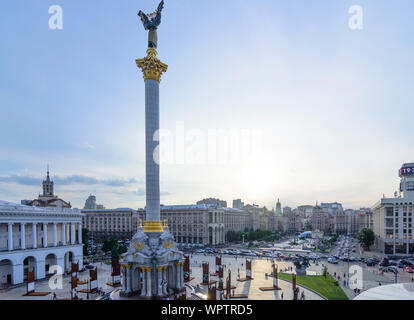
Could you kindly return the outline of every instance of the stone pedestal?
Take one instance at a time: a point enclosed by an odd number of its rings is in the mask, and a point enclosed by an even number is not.
[[[163,233],[156,233],[144,232],[145,227],[141,226],[133,238],[129,249],[122,263],[122,269],[124,275],[122,289],[120,293],[120,297],[129,297],[135,299],[165,299],[174,293],[185,292],[183,271],[184,259],[183,253],[179,251],[167,226],[162,224]],[[134,290],[134,288],[138,288],[141,277],[131,270],[139,269],[143,276],[142,281],[142,285],[140,290]]]

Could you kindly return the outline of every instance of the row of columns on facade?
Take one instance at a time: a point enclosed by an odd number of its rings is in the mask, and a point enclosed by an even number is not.
[[[8,225],[8,251],[12,251],[14,246],[13,245],[13,223],[9,222]],[[22,221],[20,230],[21,249],[26,249],[25,228],[26,223],[23,222]],[[32,248],[37,248],[37,223],[27,223],[28,224],[32,224]],[[48,240],[47,227],[48,223],[43,223],[43,247],[48,247]],[[75,244],[75,232],[76,234],[75,225],[77,223],[70,223],[71,229],[71,245]],[[66,236],[66,223],[62,223],[62,245],[67,245]],[[53,246],[57,246],[57,223],[53,223]],[[78,244],[82,243],[82,224],[77,222],[78,226]]]
[[[22,263],[11,264],[12,283],[13,285],[23,283],[24,281],[24,271],[25,267],[22,260]],[[34,262],[35,278],[37,280],[44,279],[46,276],[45,263],[46,265],[46,257],[43,259],[36,258]],[[70,270],[70,262],[69,257],[67,253],[62,256],[56,256],[55,264],[61,267],[62,269],[67,271]],[[79,261],[79,268],[82,269],[83,267],[83,261],[81,255],[76,255],[78,256],[73,255],[72,261]]]
[[[179,290],[183,288],[184,284],[184,274],[183,270],[184,262],[178,262],[173,264],[173,273],[172,271],[173,278],[170,284],[167,282],[169,265],[153,267],[140,267],[142,274],[142,288],[138,287],[140,286],[141,279],[136,279],[134,274],[131,269],[132,265],[122,265],[124,269],[123,290],[126,293],[134,292],[141,289],[141,297],[165,296],[169,294],[167,286],[169,285],[173,288]],[[155,295],[154,291],[152,287],[152,277],[154,271],[156,276],[155,276],[157,287]]]
[[[225,241],[225,233],[224,228],[219,228],[217,229],[213,228],[212,233],[212,244],[217,244],[226,242]],[[217,241],[218,239],[218,243]]]

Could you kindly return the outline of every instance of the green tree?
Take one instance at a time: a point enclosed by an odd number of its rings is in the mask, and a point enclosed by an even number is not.
[[[119,246],[119,253],[122,254],[127,252],[128,250],[127,246],[126,245],[123,245]]]
[[[305,224],[305,231],[312,231],[313,229],[312,225],[308,220]]]
[[[83,254],[84,256],[88,255],[88,251],[89,247],[88,243],[89,237],[89,230],[86,228],[82,228],[82,236],[83,250]]]
[[[333,245],[333,243],[337,242],[337,241],[339,237],[336,233],[335,235],[330,238],[329,240]]]
[[[111,250],[111,257],[114,259],[119,259],[120,255],[118,244],[117,244],[113,246]]]
[[[104,241],[103,248],[102,246],[102,251],[106,252],[110,252],[115,247],[113,246],[118,246],[118,242],[116,238],[112,237],[113,238],[106,238]]]
[[[323,271],[323,275],[325,279],[326,279],[328,272],[328,268],[325,266],[324,265]]]
[[[370,245],[371,247],[374,243],[375,237],[374,231],[368,228],[365,228],[361,230],[358,236],[358,240],[361,245],[364,246],[369,252]]]
[[[241,241],[242,237],[242,233],[240,232],[236,232],[231,230],[227,232],[227,241],[230,242]]]

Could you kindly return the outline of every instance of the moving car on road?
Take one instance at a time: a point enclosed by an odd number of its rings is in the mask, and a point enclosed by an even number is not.
[[[338,264],[338,259],[334,258],[335,257],[332,257],[328,258],[328,263],[334,264]]]

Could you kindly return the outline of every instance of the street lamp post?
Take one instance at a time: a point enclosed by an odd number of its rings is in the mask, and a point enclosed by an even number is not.
[[[348,267],[347,265],[348,269],[347,272],[348,276],[347,274],[347,280],[346,280],[348,284],[348,288],[350,283],[349,282],[349,260],[350,262],[349,255],[347,261],[348,259]]]
[[[91,286],[90,285],[90,279],[88,279],[88,285],[89,289],[87,291],[87,300],[89,300],[89,294]]]

